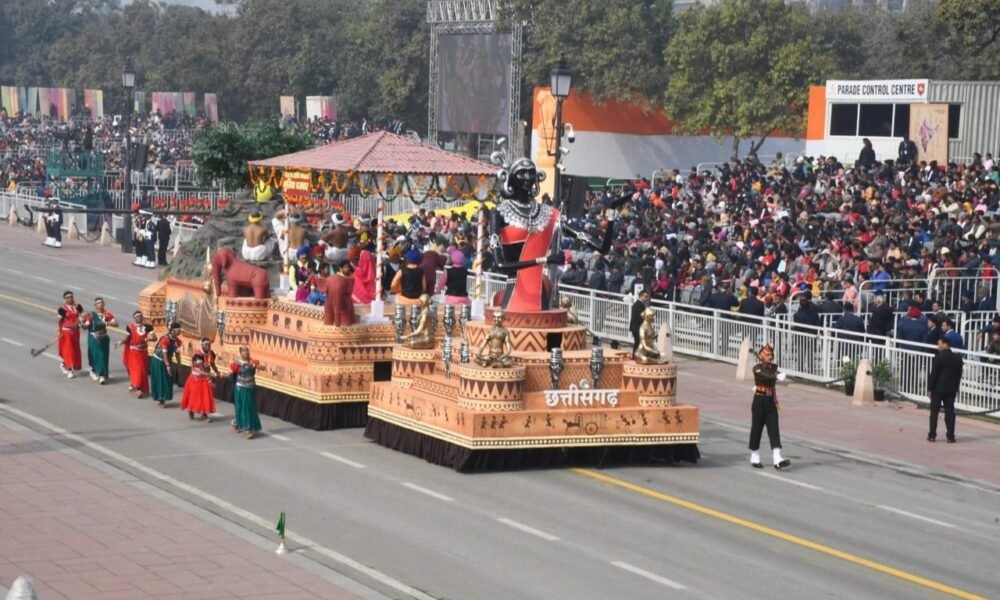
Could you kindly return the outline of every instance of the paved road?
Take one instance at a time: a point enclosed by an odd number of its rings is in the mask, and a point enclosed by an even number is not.
[[[329,566],[395,597],[429,596],[435,598],[709,598],[762,597],[909,598],[998,596],[1000,581],[995,565],[1000,545],[1000,496],[990,491],[908,474],[789,443],[785,452],[795,463],[792,472],[754,471],[747,464],[744,430],[710,420],[703,426],[702,459],[698,466],[588,470],[552,470],[465,476],[371,444],[357,430],[313,432],[263,417],[268,435],[248,442],[228,432],[227,419],[194,425],[177,409],[162,411],[129,396],[120,365],[112,365],[112,382],[103,388],[84,378],[61,378],[56,360],[45,356],[29,359],[27,349],[42,344],[54,329],[53,318],[34,305],[56,306],[63,288],[75,289],[81,303],[103,294],[111,310],[123,316],[131,312],[141,281],[0,249],[0,382],[0,414],[44,432],[51,424],[73,432],[72,442],[87,452],[249,529],[259,529],[283,510],[288,512],[290,539],[302,555]],[[228,416],[232,406],[222,402],[219,409]]]

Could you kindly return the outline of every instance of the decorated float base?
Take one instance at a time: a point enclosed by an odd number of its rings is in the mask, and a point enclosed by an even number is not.
[[[446,363],[441,349],[417,350],[396,346],[392,355],[392,380],[373,382],[365,435],[379,444],[462,472],[571,465],[644,464],[654,462],[698,461],[699,413],[696,407],[676,403],[676,366],[671,364],[644,365],[635,363],[626,352],[603,356],[586,347],[586,329],[566,323],[565,311],[549,311],[530,315],[507,314],[506,325],[514,350],[510,367],[481,367],[473,362],[461,363],[459,351]],[[474,355],[491,326],[488,321],[469,323],[466,334]],[[562,368],[554,387],[550,349],[562,348]],[[462,340],[455,338],[450,346],[459,348]]]
[[[361,323],[361,314],[351,326],[328,326],[323,324],[323,308],[276,298],[258,299],[247,297],[217,299],[203,282],[168,279],[150,285],[141,292],[139,306],[161,336],[164,332],[168,313],[181,324],[181,363],[178,381],[183,382],[188,374],[191,357],[199,348],[201,338],[209,338],[218,357],[217,362],[224,375],[217,382],[217,398],[229,402],[232,397],[231,383],[226,375],[226,366],[238,356],[238,347],[248,345],[253,358],[262,364],[256,376],[258,412],[310,429],[321,430],[365,426],[367,419],[366,406],[373,381],[390,379],[395,330],[391,323]]]

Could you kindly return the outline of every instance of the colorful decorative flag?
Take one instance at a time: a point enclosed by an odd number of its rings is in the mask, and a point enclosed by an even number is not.
[[[134,91],[134,103],[133,110],[135,113],[142,114],[145,112],[147,103],[146,102],[146,91]]]
[[[285,535],[285,531],[286,515],[284,511],[282,511],[276,526],[276,531],[278,532],[281,539],[284,539]]]
[[[103,107],[103,90],[84,89],[84,105],[89,111],[90,117],[96,119],[102,118],[104,114]]]
[[[337,116],[335,96],[306,96],[306,116],[310,119],[317,117],[327,120],[336,120]]]
[[[206,93],[204,96],[204,113],[207,120],[214,124],[218,124],[218,116],[217,95],[214,93]]]
[[[28,89],[28,98],[26,106],[24,110],[26,114],[34,115],[38,114],[38,109],[40,97],[40,88],[30,87]]]
[[[287,116],[296,117],[296,102],[294,96],[280,96],[280,114],[283,118]]]

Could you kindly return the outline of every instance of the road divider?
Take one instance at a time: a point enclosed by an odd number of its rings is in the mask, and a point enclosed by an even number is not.
[[[401,482],[402,485],[412,490],[432,497],[445,502],[452,502],[455,500],[448,496],[410,482]]]
[[[497,521],[518,530],[549,541],[559,541],[558,537],[548,533],[510,519],[501,517],[496,519]]]

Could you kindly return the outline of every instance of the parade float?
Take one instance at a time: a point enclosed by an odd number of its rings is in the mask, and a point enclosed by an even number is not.
[[[677,367],[667,361],[654,333],[653,312],[645,314],[636,355],[589,344],[593,334],[578,322],[571,306],[550,307],[553,292],[543,271],[562,262],[561,253],[551,251],[552,240],[567,236],[605,252],[615,231],[610,226],[599,241],[570,228],[555,209],[534,200],[542,177],[530,160],[494,156],[502,169],[423,146],[392,134],[376,134],[319,149],[251,164],[252,183],[263,181],[282,189],[285,201],[326,212],[349,195],[381,198],[375,220],[379,276],[384,245],[382,226],[386,200],[399,196],[442,197],[461,202],[497,200],[496,210],[480,212],[472,304],[441,306],[425,295],[417,305],[377,301],[352,307],[349,325],[330,306],[313,306],[276,294],[272,272],[240,259],[233,248],[198,248],[206,262],[199,277],[173,278],[152,284],[141,294],[140,307],[160,330],[175,319],[182,325],[181,359],[187,363],[203,337],[214,341],[220,364],[226,364],[244,344],[262,365],[257,375],[259,411],[314,430],[365,426],[365,435],[376,443],[463,471],[571,464],[601,464],[698,460],[699,409],[677,401]],[[494,270],[507,276],[507,290],[489,299],[483,292],[482,268],[487,252]],[[228,399],[227,381],[220,381],[219,398]],[[410,171],[390,167],[408,159]]]
[[[428,298],[422,302],[426,309],[392,350],[391,380],[372,383],[365,435],[379,444],[461,471],[472,471],[571,464],[605,464],[698,459],[699,409],[677,402],[676,366],[668,362],[654,334],[653,311],[645,311],[636,355],[587,345],[591,335],[577,320],[571,307],[550,307],[552,292],[544,275],[544,267],[562,262],[562,255],[551,251],[553,237],[568,236],[606,252],[614,231],[609,227],[603,240],[595,240],[563,223],[557,210],[536,201],[538,182],[544,177],[527,158],[512,162],[500,152],[493,157],[502,167],[498,179],[502,201],[491,214],[488,233],[493,268],[509,277],[507,291],[492,301],[484,320],[455,320],[453,305],[444,307],[441,332]],[[397,314],[397,330],[406,322]]]
[[[382,132],[249,164],[251,184],[271,186],[282,191],[282,204],[268,207],[254,201],[234,202],[225,219],[214,217],[203,229],[203,237],[184,244],[174,262],[187,268],[170,270],[164,280],[150,285],[140,293],[139,307],[162,335],[168,322],[176,321],[182,326],[179,381],[185,379],[190,359],[204,337],[211,340],[220,364],[227,364],[237,356],[239,345],[247,345],[261,367],[256,376],[258,411],[315,430],[365,426],[367,419],[366,406],[374,382],[391,378],[392,351],[397,342],[397,325],[385,315],[385,305],[380,301],[354,306],[348,322],[327,307],[294,301],[281,290],[281,275],[288,266],[271,254],[272,259],[252,263],[240,258],[240,247],[260,218],[246,220],[252,212],[274,213],[279,210],[325,216],[335,211],[356,209],[350,205],[360,198],[378,198],[375,228],[378,272],[385,249],[381,224],[386,205],[401,197],[417,203],[434,198],[466,203],[491,199],[495,169],[490,165],[422,145],[404,137]],[[316,229],[306,221],[288,226],[290,253],[294,256],[295,246],[316,238]],[[218,381],[217,397],[229,400],[228,379]],[[376,280],[376,298],[382,297],[380,276]]]

